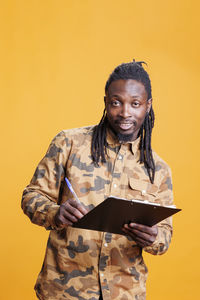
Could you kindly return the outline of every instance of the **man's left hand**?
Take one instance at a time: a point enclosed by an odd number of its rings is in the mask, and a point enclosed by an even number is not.
[[[123,231],[133,238],[134,240],[138,245],[138,246],[143,247],[150,246],[154,242],[156,238],[158,233],[158,229],[156,225],[155,225],[151,227],[145,225],[133,223],[129,223],[131,224],[125,224],[123,228]]]

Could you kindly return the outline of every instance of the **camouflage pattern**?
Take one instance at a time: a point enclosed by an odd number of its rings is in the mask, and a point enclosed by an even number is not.
[[[108,149],[108,161],[96,168],[91,159],[91,142],[93,126],[63,131],[54,138],[45,156],[39,164],[31,181],[24,191],[22,201],[22,207],[25,214],[30,218],[33,223],[43,226],[50,231],[44,262],[35,286],[36,293],[39,299],[46,300],[62,300],[66,299],[93,300],[98,300],[101,288],[104,300],[116,299],[121,300],[131,299],[140,300],[145,300],[145,284],[147,276],[147,269],[142,256],[142,250],[131,238],[127,236],[80,229],[71,227],[65,228],[57,228],[54,222],[54,218],[60,204],[72,197],[64,181],[65,175],[69,179],[82,204],[90,210],[110,195],[131,199],[147,200],[165,205],[172,205],[172,189],[170,168],[154,153],[156,168],[154,185],[150,183],[148,175],[143,165],[138,163],[139,155],[138,145],[140,140],[120,145],[109,131],[107,135]],[[171,239],[172,231],[171,217],[158,224],[158,235],[154,243],[143,250],[155,255],[164,253],[168,248]]]

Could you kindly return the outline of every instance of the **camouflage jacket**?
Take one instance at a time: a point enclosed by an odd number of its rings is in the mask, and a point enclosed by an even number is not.
[[[77,195],[84,206],[91,209],[101,202],[110,195],[131,199],[147,200],[166,205],[172,205],[172,189],[170,169],[166,164],[157,154],[153,152],[156,168],[154,184],[151,184],[144,165],[138,162],[139,157],[138,140],[120,145],[108,131],[107,138],[108,145],[107,152],[107,162],[95,168],[91,158],[91,142],[93,126],[83,128],[61,131],[53,140],[46,154],[39,164],[31,181],[24,191],[22,201],[23,212],[30,218],[33,223],[43,226],[50,231],[44,262],[36,283],[35,288],[38,298],[44,300],[84,299],[97,300],[101,289],[104,300],[116,299],[121,300],[135,299],[140,300],[145,300],[145,284],[147,276],[147,269],[142,256],[142,250],[131,238],[127,236],[69,227],[65,228],[57,228],[54,219],[60,204],[68,200],[71,195],[64,180],[65,175],[70,180]],[[158,224],[158,234],[154,244],[142,249],[155,255],[164,253],[168,248],[171,239],[172,231],[171,217]]]

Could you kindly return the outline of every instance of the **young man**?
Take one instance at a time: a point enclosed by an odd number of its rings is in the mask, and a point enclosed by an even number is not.
[[[71,225],[110,195],[128,199],[147,200],[165,205],[172,205],[172,194],[171,173],[169,168],[166,164],[151,148],[151,134],[154,123],[154,114],[152,106],[151,83],[148,75],[140,62],[133,62],[118,66],[109,77],[105,89],[105,108],[103,116],[99,124],[95,126],[62,131],[53,140],[45,156],[39,164],[31,181],[24,191],[22,202],[22,207],[33,223],[43,226],[50,231],[43,267],[39,275],[35,288],[38,298],[43,300],[68,299],[90,300],[105,299],[131,299],[144,300],[146,293],[145,284],[147,276],[147,269],[142,256],[142,250],[155,255],[164,253],[168,248],[171,239],[172,231],[171,217],[152,227],[132,223],[123,225],[124,235],[73,228]],[[80,204],[74,199],[65,182],[64,177],[68,178],[80,200]]]

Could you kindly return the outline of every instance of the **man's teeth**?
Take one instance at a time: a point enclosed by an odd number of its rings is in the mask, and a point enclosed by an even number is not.
[[[120,128],[125,129],[130,128],[132,125],[132,123],[119,123]]]

